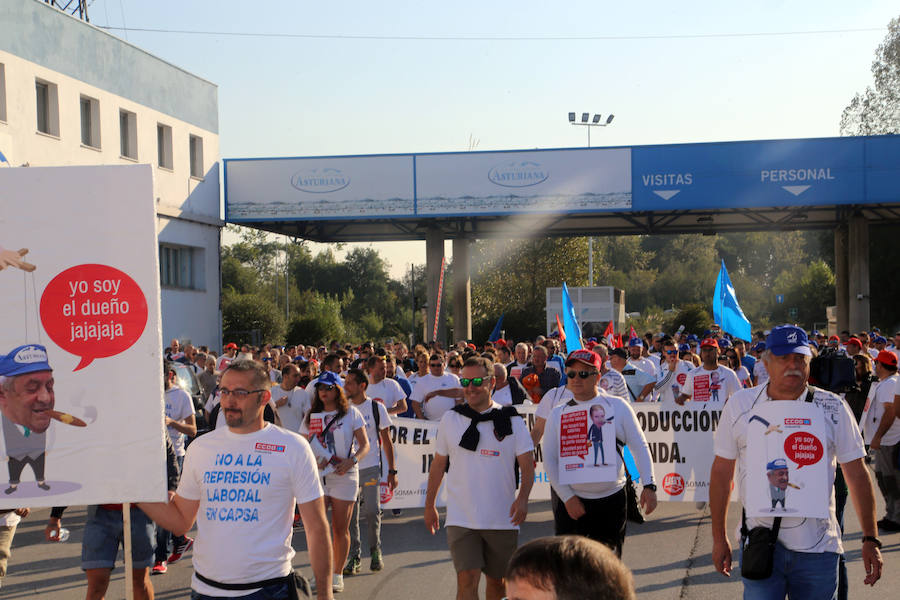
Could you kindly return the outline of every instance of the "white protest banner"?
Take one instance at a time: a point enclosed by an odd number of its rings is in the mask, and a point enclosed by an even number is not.
[[[0,373],[8,376],[0,394],[2,453],[7,468],[0,470],[1,508],[166,500],[158,254],[155,207],[150,165],[0,169]]]
[[[688,402],[681,406],[673,403],[636,403],[632,405],[649,446],[658,487],[658,500],[683,502],[708,501],[709,477],[713,459],[713,436],[721,415],[721,403],[698,403]]]
[[[827,462],[824,458],[826,431],[824,411],[811,402],[760,402],[750,416],[747,432],[746,514],[755,517],[787,516],[828,519],[831,488]]]

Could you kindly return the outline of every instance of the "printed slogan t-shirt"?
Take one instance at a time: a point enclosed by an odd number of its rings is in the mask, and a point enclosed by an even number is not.
[[[193,558],[194,569],[209,579],[224,583],[246,583],[284,576],[291,572],[291,561],[295,553],[291,545],[294,504],[310,502],[323,495],[315,460],[308,442],[299,435],[267,423],[260,431],[249,434],[237,434],[226,428],[217,429],[194,440],[187,453],[177,494],[187,500],[200,500]],[[253,590],[229,591],[211,587],[192,577],[192,588],[201,594],[232,597],[250,594]]]
[[[681,392],[690,396],[692,401],[707,402],[725,402],[733,394],[743,388],[734,371],[721,365],[713,370],[706,370],[702,365],[695,368],[688,374],[687,379],[681,388]]]

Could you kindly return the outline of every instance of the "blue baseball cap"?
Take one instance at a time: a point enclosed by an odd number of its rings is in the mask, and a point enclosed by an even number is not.
[[[809,341],[806,332],[802,329],[798,327],[790,325],[781,325],[773,328],[767,337],[766,342],[766,348],[776,356],[782,356],[794,353],[810,356],[812,355],[809,345]]]
[[[630,339],[628,343],[629,347],[642,347],[643,345],[642,341],[639,337],[634,337]]]
[[[765,350],[766,346],[765,342],[760,341],[760,342],[755,343],[752,348],[753,351],[757,352],[761,352]]]
[[[881,336],[878,336],[874,339],[873,343],[877,344],[879,343],[884,344],[888,343],[885,337]]]
[[[685,343],[678,346],[679,353],[680,352],[686,352],[690,351],[690,347],[689,345]]]
[[[767,463],[766,467],[767,471],[771,471],[783,469],[788,469],[787,464],[785,459],[781,458],[777,458]]]
[[[731,347],[732,345],[729,339],[727,338],[723,338],[718,341],[720,349],[727,348]]]
[[[697,335],[693,334],[689,334],[687,338],[687,340],[690,344],[692,342],[699,343],[699,339]]]
[[[337,375],[330,371],[324,371],[319,377],[316,382],[316,386],[321,385],[334,385],[342,388],[341,382]]]
[[[819,345],[816,341],[812,340],[809,340],[809,345],[812,346],[818,350],[819,346]]]
[[[5,376],[10,377],[38,371],[53,371],[48,361],[47,352],[44,346],[37,344],[29,344],[20,346],[15,348],[6,355],[0,358],[0,376]]]

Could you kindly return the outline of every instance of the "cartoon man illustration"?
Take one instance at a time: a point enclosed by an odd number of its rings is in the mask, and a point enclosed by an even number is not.
[[[9,486],[4,492],[10,495],[17,490],[25,465],[32,468],[39,488],[45,491],[51,489],[45,479],[46,432],[54,419],[66,424],[82,427],[87,426],[84,421],[71,415],[54,410],[55,402],[53,371],[48,361],[46,348],[38,344],[21,345],[0,358],[0,422],[8,460]]]
[[[786,460],[782,458],[778,458],[767,463],[767,476],[769,483],[771,502],[771,511],[775,512],[777,503],[781,503],[781,511],[785,510],[785,506],[786,488],[790,485],[789,480],[789,475]]]
[[[16,491],[25,466],[30,464],[40,489],[49,490],[44,477],[46,442],[46,432],[50,425],[55,402],[52,370],[49,364],[45,347],[35,344],[17,347],[0,359],[0,409],[3,435],[8,458],[9,486],[4,492],[9,495]]]
[[[36,269],[35,265],[29,263],[22,260],[23,257],[28,253],[28,249],[21,249],[17,251],[9,250],[0,245],[0,271],[7,267],[15,267],[28,272],[32,272]]]
[[[719,391],[721,387],[719,382],[720,380],[719,374],[716,370],[710,373],[710,383],[711,399],[714,403],[719,401]]]
[[[594,457],[594,466],[601,466],[597,464],[598,450],[599,450],[602,465],[607,466],[605,459],[605,452],[603,446],[603,439],[602,426],[612,422],[612,418],[606,419],[605,411],[602,405],[595,404],[590,407],[590,416],[593,424],[590,427],[588,433],[588,440],[593,443]]]

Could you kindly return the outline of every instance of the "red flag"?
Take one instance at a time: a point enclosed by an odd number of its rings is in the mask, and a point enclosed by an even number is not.
[[[561,342],[564,342],[566,338],[565,331],[558,314],[555,315],[555,316],[559,334],[559,338]]]
[[[603,337],[606,341],[609,348],[614,348],[614,326],[612,321],[610,321],[603,333]]]
[[[617,334],[616,339],[616,343],[615,348],[620,348],[624,347],[624,343],[623,341],[622,334]]]
[[[632,325],[630,329],[629,340],[632,339],[639,337],[635,330],[633,326]]]

